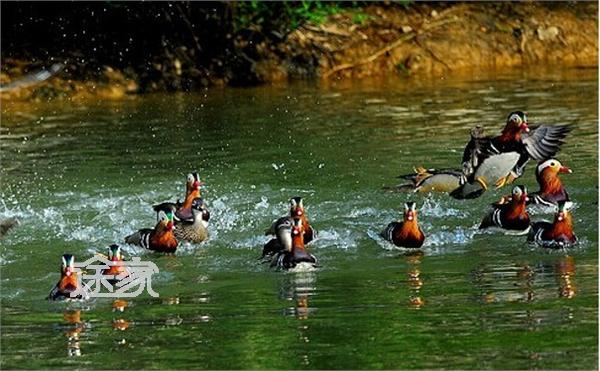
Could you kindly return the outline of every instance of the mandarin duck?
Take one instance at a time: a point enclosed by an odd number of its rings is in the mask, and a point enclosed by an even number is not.
[[[70,254],[65,254],[62,256],[61,269],[61,276],[58,282],[50,292],[47,298],[49,300],[84,300],[89,298],[85,287],[80,287],[80,282],[78,279],[78,272],[74,271],[74,256]]]
[[[419,248],[423,245],[425,238],[424,234],[418,223],[416,205],[414,202],[407,202],[404,208],[403,221],[396,221],[389,224],[381,234],[382,238],[392,243],[396,246],[400,247],[415,248]]]
[[[186,194],[183,204],[178,198],[177,202],[166,202],[159,204],[153,206],[153,209],[158,213],[159,210],[165,210],[171,208],[175,210],[174,217],[175,215],[175,220],[184,219],[188,220],[193,218],[192,213],[192,204],[196,198],[201,198],[200,190],[200,186],[206,183],[199,181],[199,176],[197,172],[188,173],[186,180]]]
[[[464,174],[470,174],[464,169],[426,169],[422,167],[415,167],[413,173],[399,176],[399,177],[410,181],[412,183],[403,184],[397,187],[401,190],[406,189],[412,189],[416,192],[435,192],[433,191],[446,192],[452,194],[467,183],[467,176]],[[478,138],[483,138],[483,127],[477,126],[470,131],[471,142],[478,143]],[[477,148],[475,148],[472,153],[478,153]]]
[[[538,164],[536,168],[536,179],[540,187],[540,191],[529,194],[527,204],[538,204],[548,206],[552,206],[556,205],[561,201],[569,201],[569,196],[558,176],[558,173],[572,173],[571,169],[561,165],[561,163],[554,159],[549,159]],[[507,202],[511,200],[511,195],[503,196],[499,202],[499,204]]]
[[[129,272],[123,262],[124,262],[120,246],[116,244],[111,244],[108,249],[108,260],[112,263],[108,269],[104,269],[102,272],[103,275],[112,275],[117,276],[122,275],[121,277],[123,278],[130,274]],[[117,283],[120,279],[114,278],[108,280],[109,283],[113,284]]]
[[[210,217],[210,213],[207,209],[205,203],[202,198],[197,198],[192,201],[191,210],[191,217],[184,219],[174,218],[175,225],[174,232],[175,237],[179,240],[188,241],[194,243],[199,243],[205,241],[208,237],[208,224]],[[166,212],[170,211],[170,212],[175,213],[174,207],[165,203],[155,207],[155,211],[160,211],[161,209]],[[159,208],[161,205],[164,207]]]
[[[173,217],[173,213],[169,211],[158,210],[158,221],[154,228],[155,229],[141,229],[125,238],[125,243],[136,245],[154,251],[168,253],[174,253],[178,245],[178,242],[173,232],[174,228]]]
[[[186,196],[183,203],[181,204],[176,213],[177,217],[182,220],[186,219],[190,219],[192,212],[192,205],[195,199],[201,198],[200,190],[200,186],[205,183],[199,180],[199,176],[197,172],[193,172],[187,176],[186,183]]]
[[[527,190],[525,186],[518,185],[513,188],[510,198],[504,198],[499,202],[492,204],[492,208],[489,212],[483,219],[478,229],[484,229],[494,227],[514,231],[521,231],[526,232],[530,227],[530,219],[526,209],[526,204],[528,200]]]
[[[305,246],[305,235],[304,224],[300,218],[293,219],[293,224],[291,230],[291,250],[286,249],[279,251],[274,257],[271,263],[271,267],[277,267],[281,269],[292,269],[302,263],[308,264],[314,267],[318,264],[317,258],[313,255],[307,252]]]
[[[466,185],[454,191],[451,195],[456,198],[472,198],[477,197],[487,189],[492,181],[498,188],[511,183],[522,174],[526,165],[531,158],[538,161],[544,160],[554,156],[558,152],[566,137],[572,128],[567,125],[562,125],[529,127],[526,114],[521,111],[514,111],[509,114],[504,128],[500,136],[492,137],[486,137],[479,133],[473,134],[463,153],[463,171],[468,180]],[[488,172],[478,172],[479,167],[489,167]]]
[[[288,223],[291,224],[293,223],[293,219],[297,218],[300,219],[303,225],[304,233],[304,243],[308,244],[317,238],[317,232],[310,224],[306,216],[306,213],[303,205],[303,201],[301,197],[294,197],[290,199],[290,216],[285,216],[278,219],[272,224],[270,228],[265,231],[265,235],[276,235],[280,225]]]
[[[540,204],[548,206],[556,205],[562,201],[569,201],[569,196],[558,175],[560,173],[570,174],[573,171],[567,167],[562,165],[558,160],[551,158],[538,164],[536,168],[536,180],[540,187],[540,190],[531,194],[530,198],[530,202],[536,204]]]
[[[282,251],[291,251],[292,247],[292,231],[293,219],[288,217],[284,217],[279,220],[275,223],[276,225],[275,237],[273,238],[264,245],[261,258],[264,259],[270,257],[275,254]]]
[[[558,209],[553,222],[543,221],[533,223],[532,227],[528,235],[528,241],[537,243],[539,245],[546,248],[556,249],[560,249],[572,246],[577,242],[577,238],[573,232],[571,215],[569,210],[572,206],[571,201],[558,201]]]

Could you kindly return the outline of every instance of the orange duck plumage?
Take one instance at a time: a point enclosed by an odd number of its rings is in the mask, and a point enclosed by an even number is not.
[[[528,239],[530,242],[534,242],[543,247],[550,248],[561,248],[570,247],[578,241],[573,231],[572,218],[569,210],[573,203],[566,201],[562,201],[558,203],[558,210],[552,223],[544,221],[534,223],[529,233]]]
[[[411,248],[420,248],[423,244],[425,239],[425,235],[418,224],[416,206],[415,202],[407,202],[405,205],[404,217],[402,222],[391,222],[382,233],[382,237],[397,246]]]

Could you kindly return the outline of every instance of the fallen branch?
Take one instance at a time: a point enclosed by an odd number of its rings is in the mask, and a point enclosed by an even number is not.
[[[357,62],[344,64],[339,65],[324,73],[322,78],[327,78],[333,74],[346,69],[354,68],[358,66],[373,62],[374,61],[381,56],[396,48],[407,41],[411,40],[419,35],[450,23],[458,21],[458,17],[453,17],[453,18],[441,20],[437,22],[433,22],[425,25],[418,31],[413,31],[399,38],[373,54]]]
[[[314,32],[330,34],[345,37],[349,37],[352,35],[351,34],[341,30],[332,28],[333,27],[323,27],[325,26],[321,25],[318,27],[313,26],[308,24],[306,24],[301,27],[303,28]]]

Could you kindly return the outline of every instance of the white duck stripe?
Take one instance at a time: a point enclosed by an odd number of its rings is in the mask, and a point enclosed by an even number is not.
[[[277,260],[277,266],[280,267],[284,268],[284,262],[283,264],[284,254],[280,254]]]
[[[493,211],[492,219],[495,225],[501,228],[503,227],[501,220],[500,213],[501,210],[499,209]]]
[[[141,240],[141,244],[144,248],[148,249],[149,247],[150,234],[148,232],[147,234],[143,234]]]
[[[490,146],[493,151],[498,154],[501,152],[491,143],[490,142]]]
[[[551,160],[547,160],[538,166],[538,174],[540,174],[545,168],[549,167],[551,162],[557,160],[549,159]]]
[[[553,206],[555,205],[551,202],[546,200],[540,196],[539,195],[535,195],[533,198],[534,203],[539,204],[541,204],[547,206]]]
[[[542,237],[543,230],[541,227],[536,233],[534,239],[537,243],[541,244],[545,241],[543,241],[541,235]]]

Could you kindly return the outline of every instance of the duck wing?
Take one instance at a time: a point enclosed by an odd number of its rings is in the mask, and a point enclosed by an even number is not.
[[[552,223],[548,221],[544,220],[543,221],[539,221],[532,224],[532,226],[529,231],[527,240],[530,242],[536,242],[540,244],[544,244],[543,243],[541,236],[544,230],[550,229],[552,227]]]
[[[126,237],[125,238],[125,243],[140,246],[145,248],[149,248],[149,242],[153,229],[141,229],[134,233]]]
[[[401,228],[403,224],[403,222],[392,222],[388,224],[388,225],[380,234],[382,238],[388,241],[393,243],[393,234],[395,229],[397,228]]]
[[[563,143],[567,135],[573,128],[569,125],[541,125],[531,129],[530,134],[524,134],[521,141],[524,143],[526,150],[530,157],[538,161],[544,160],[555,156]]]

